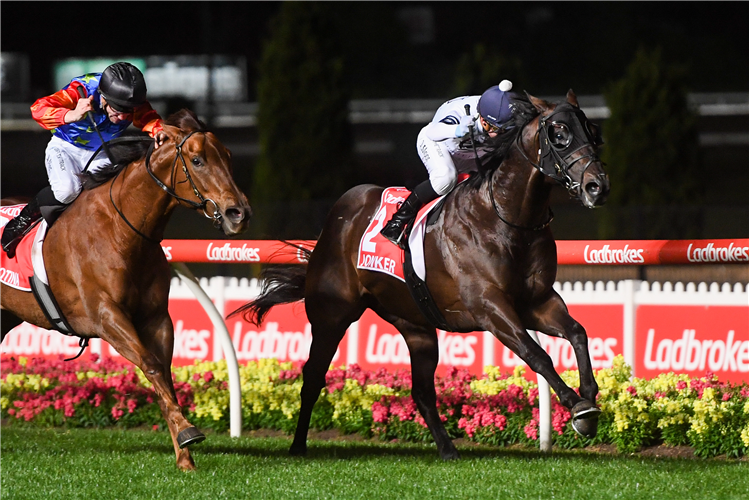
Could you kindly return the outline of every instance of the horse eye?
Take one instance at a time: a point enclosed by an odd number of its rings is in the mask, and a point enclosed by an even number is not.
[[[192,161],[192,164],[196,167],[200,167],[202,164],[201,159],[198,157],[193,157],[191,161]]]
[[[572,135],[566,124],[560,123],[554,123],[550,125],[548,133],[551,144],[558,149],[565,149],[571,143]]]

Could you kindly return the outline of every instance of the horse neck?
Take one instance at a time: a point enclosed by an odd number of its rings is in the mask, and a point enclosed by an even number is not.
[[[525,127],[523,140],[515,143],[511,148],[506,157],[493,173],[483,189],[487,191],[486,201],[493,195],[494,205],[502,218],[518,226],[535,227],[547,222],[549,215],[549,205],[551,186],[547,181],[545,176],[533,165],[532,160],[537,157],[538,147],[535,134],[526,132],[531,127]]]
[[[114,180],[112,185],[108,184],[107,197],[110,192],[116,206],[122,214],[113,214],[123,223],[117,226],[124,228],[127,237],[144,240],[143,236],[138,234],[123,220],[123,216],[138,232],[153,240],[160,241],[163,237],[165,229],[172,212],[176,206],[176,202],[171,196],[158,186],[146,169],[145,158],[132,163]],[[166,154],[158,155],[159,160],[155,160],[152,155],[150,165],[154,174],[166,184],[170,185],[169,177],[171,170],[171,164],[166,158]],[[113,206],[111,210],[116,211]]]

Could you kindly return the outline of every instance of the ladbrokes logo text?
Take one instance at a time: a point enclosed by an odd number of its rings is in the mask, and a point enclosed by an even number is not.
[[[749,262],[749,247],[744,247],[736,246],[732,242],[726,247],[716,247],[713,243],[709,243],[706,247],[695,248],[693,244],[689,244],[687,251],[687,257],[689,261],[694,263],[705,262]]]
[[[244,243],[241,247],[232,247],[230,243],[226,243],[222,246],[213,246],[213,243],[210,243],[207,248],[206,254],[208,261],[229,261],[252,262],[260,262],[259,248],[251,247]]]
[[[639,264],[644,263],[643,249],[639,248],[631,248],[626,244],[623,249],[613,249],[606,243],[601,249],[590,249],[590,245],[586,245],[584,252],[584,259],[586,263],[595,264]]]

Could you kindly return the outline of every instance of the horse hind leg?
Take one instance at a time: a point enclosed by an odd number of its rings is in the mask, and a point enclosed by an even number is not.
[[[307,451],[307,438],[313,409],[322,389],[326,386],[326,375],[339,344],[346,333],[346,329],[352,322],[335,324],[320,324],[312,323],[312,340],[309,357],[303,368],[303,385],[300,393],[301,399],[301,407],[293,441],[289,451],[291,455],[304,455]]]
[[[434,377],[438,363],[439,355],[438,342],[435,329],[417,326],[404,320],[398,320],[393,323],[403,336],[408,346],[411,359],[412,383],[412,396],[433,437],[441,458],[445,460],[459,459],[460,455],[449,436],[440,418],[437,408],[437,401]]]

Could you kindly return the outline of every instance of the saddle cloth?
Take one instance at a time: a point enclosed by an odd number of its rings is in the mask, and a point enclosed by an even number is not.
[[[17,247],[15,256],[11,259],[4,251],[0,250],[0,282],[14,288],[24,291],[31,291],[30,278],[35,272],[37,277],[47,285],[48,281],[42,255],[42,246],[47,228],[46,221],[42,220],[34,226],[23,238]],[[22,210],[25,205],[0,206],[0,230]]]
[[[357,263],[357,268],[380,272],[387,274],[405,282],[403,267],[404,257],[404,250],[387,239],[379,233],[397,210],[399,205],[409,196],[410,191],[403,187],[390,187],[383,191],[380,204],[375,214],[360,241]],[[422,280],[425,280],[425,270],[423,244],[427,217],[432,210],[442,200],[443,196],[425,205],[419,212],[414,223],[408,242],[412,258],[414,270]]]

